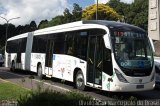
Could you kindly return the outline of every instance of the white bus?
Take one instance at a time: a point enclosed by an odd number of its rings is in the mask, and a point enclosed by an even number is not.
[[[5,56],[5,66],[11,68],[11,70],[19,69],[33,71],[31,72],[36,72],[40,79],[43,76],[52,77],[65,80],[70,81],[75,83],[77,89],[84,90],[85,86],[88,86],[107,91],[120,92],[125,92],[140,91],[149,90],[153,89],[155,85],[154,70],[154,66],[153,51],[151,43],[145,31],[138,27],[123,23],[111,21],[92,20],[80,21],[56,26],[38,30],[36,31],[18,35],[8,39],[7,42]]]

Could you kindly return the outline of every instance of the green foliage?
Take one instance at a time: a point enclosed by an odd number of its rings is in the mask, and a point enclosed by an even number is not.
[[[57,16],[51,19],[53,20],[49,21],[48,25],[49,24],[48,26],[54,26],[59,25],[64,23],[64,16],[62,15],[58,15],[60,16]]]
[[[131,24],[133,24],[142,28],[146,30],[147,30],[148,26],[148,5],[149,1],[147,0],[135,0],[135,2],[131,4],[130,9],[131,12],[129,12],[127,17],[128,19],[128,21],[127,22]]]
[[[103,4],[99,4],[98,7],[98,19],[101,20],[117,20],[121,19],[121,17],[114,9],[107,5]],[[87,7],[83,10],[82,17],[84,20],[94,20],[96,16],[96,7],[97,9],[96,4],[92,4],[94,5],[91,5]]]
[[[111,0],[106,4],[108,5],[115,10],[118,14],[122,16],[122,18],[124,19],[120,20],[126,22],[128,20],[126,20],[128,12],[129,12],[129,7],[130,5],[123,2],[120,2],[120,0]]]
[[[132,96],[127,100],[132,101],[137,101],[138,99],[136,97]]]
[[[124,15],[128,13],[128,11],[130,5],[123,2],[120,2],[120,0],[111,0],[106,4],[108,5],[112,8],[117,12],[119,13],[117,14]]]
[[[63,13],[64,15],[64,19],[65,23],[73,22],[72,21],[72,15],[69,10],[70,9],[66,8]]]
[[[36,90],[32,90],[32,91],[25,95],[20,96],[17,100],[18,102],[17,106],[64,106],[64,105],[68,106],[72,106],[79,105],[79,102],[80,100],[85,101],[91,100],[93,99],[89,96],[87,96],[77,92],[60,92],[54,91],[50,89],[49,88],[45,89],[43,83],[44,85],[43,81],[39,83],[37,83],[37,88]]]
[[[43,20],[39,23],[38,28],[39,29],[40,29],[48,27],[48,20]]]
[[[31,31],[33,31],[37,29],[37,26],[35,21],[31,21],[30,26]]]
[[[50,90],[51,89],[47,89],[45,90],[41,90],[35,91],[27,95],[23,96],[21,96],[18,100],[18,106],[65,106],[63,105],[70,106],[74,106],[79,104],[79,100],[85,100],[83,101],[91,100],[91,97],[87,96],[84,95],[76,92],[69,92],[63,93]]]
[[[82,6],[81,8],[78,4],[74,3],[73,6],[72,14],[73,16],[72,15],[73,21],[80,21],[82,17]]]

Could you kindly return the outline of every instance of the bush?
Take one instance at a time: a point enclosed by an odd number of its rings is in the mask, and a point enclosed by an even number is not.
[[[78,105],[80,100],[82,100],[87,101],[93,99],[89,96],[86,96],[82,94],[75,92],[69,92],[63,93],[55,91],[49,90],[51,89],[47,89],[43,91],[41,90],[33,91],[29,94],[26,95],[22,97],[22,95],[18,100],[18,106],[65,106],[63,105],[70,106],[74,106]]]

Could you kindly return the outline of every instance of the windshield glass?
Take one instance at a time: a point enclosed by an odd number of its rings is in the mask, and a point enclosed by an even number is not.
[[[114,51],[116,60],[118,64],[122,67],[126,69],[146,69],[151,68],[153,63],[153,59],[152,50],[148,39],[147,36],[144,32],[140,32],[118,31],[112,31],[111,36],[112,36],[112,40],[113,50]]]

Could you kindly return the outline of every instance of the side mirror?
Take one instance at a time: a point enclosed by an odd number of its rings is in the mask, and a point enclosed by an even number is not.
[[[154,47],[153,40],[149,37],[150,42],[152,47],[153,52],[155,53],[155,48]]]

